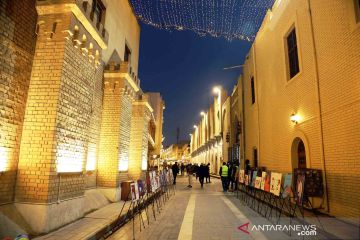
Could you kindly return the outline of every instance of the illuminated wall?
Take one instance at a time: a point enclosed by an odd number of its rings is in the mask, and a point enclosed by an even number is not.
[[[28,89],[30,80],[31,70],[35,48],[36,38],[35,29],[37,16],[34,0],[25,0],[23,1],[2,1],[0,5],[0,24],[1,28],[0,41],[0,119],[0,173],[0,203],[7,203],[13,201],[14,193],[14,188],[19,157],[21,135]]]
[[[136,180],[142,177],[142,171],[146,170],[147,166],[148,154],[148,125],[150,120],[150,116],[153,110],[148,102],[147,96],[143,94],[143,99],[135,101],[133,104],[132,116],[131,123],[132,121],[130,144],[129,172],[129,178],[135,180]]]

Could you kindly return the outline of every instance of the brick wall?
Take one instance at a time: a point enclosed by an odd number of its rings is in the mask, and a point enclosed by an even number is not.
[[[67,12],[60,14],[49,14],[39,16],[39,33],[37,41],[25,117],[21,147],[16,197],[19,201],[40,202],[51,202],[62,199],[84,195],[84,177],[82,173],[85,167],[91,118],[95,83],[101,81],[102,69],[101,65],[96,68],[95,63],[90,56],[92,50],[100,48],[93,40],[71,12]],[[77,172],[71,174],[67,173],[61,178],[57,173],[71,171]],[[98,113],[101,109],[97,109],[93,112]]]
[[[129,157],[129,152],[131,121],[132,103],[131,88],[127,83],[125,79],[120,77],[107,77],[105,74],[105,82],[102,119],[100,143],[97,180],[99,186],[106,187],[118,187],[121,181],[127,179],[127,173],[123,174],[119,173],[119,167],[120,161],[128,161]]]
[[[130,146],[129,169],[129,178],[135,180],[139,179],[142,175],[142,163],[143,159],[148,159],[148,126],[150,118],[150,112],[146,106],[140,101],[138,101],[133,104],[132,116],[131,121],[132,125],[131,130]]]
[[[337,0],[333,1],[319,0],[318,1],[312,0],[311,4],[313,17],[315,41],[318,58],[320,89],[320,93],[323,121],[325,160],[330,206],[330,213],[334,215],[348,218],[352,216],[353,220],[358,223],[360,199],[360,192],[355,190],[360,184],[360,167],[359,163],[360,155],[360,127],[359,123],[360,109],[360,22],[355,26],[355,9],[352,1],[347,1]]]
[[[1,27],[0,38],[0,156],[0,162],[3,161],[2,164],[7,163],[5,167],[6,171],[0,175],[0,203],[11,202],[13,199],[19,153],[21,135],[28,89],[29,85],[32,64],[35,48],[36,38],[35,29],[37,16],[34,0],[27,0],[19,1],[5,0],[0,2],[0,23]]]

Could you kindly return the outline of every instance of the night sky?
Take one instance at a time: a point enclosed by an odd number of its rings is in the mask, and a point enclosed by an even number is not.
[[[200,120],[200,111],[208,109],[213,98],[212,89],[215,85],[220,85],[227,89],[229,95],[230,94],[241,72],[241,69],[223,70],[226,67],[242,64],[251,46],[250,42],[238,40],[229,41],[223,38],[214,38],[209,36],[201,37],[190,31],[172,31],[160,30],[147,25],[141,24],[140,58],[139,61],[139,76],[141,80],[141,86],[144,92],[151,91],[160,92],[164,99],[166,107],[164,115],[164,126],[163,133],[165,137],[164,147],[176,142],[176,128],[180,127],[180,140],[189,140],[189,134],[193,129],[193,125]]]

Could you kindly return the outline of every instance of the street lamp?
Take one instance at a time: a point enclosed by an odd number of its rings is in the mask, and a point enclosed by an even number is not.
[[[200,115],[204,117],[205,116],[205,112],[203,110],[202,112],[201,110]]]
[[[197,130],[198,127],[196,125],[192,126],[195,127],[193,128]]]
[[[213,88],[213,93],[218,94],[220,96],[221,91],[221,87],[219,86],[217,86]]]

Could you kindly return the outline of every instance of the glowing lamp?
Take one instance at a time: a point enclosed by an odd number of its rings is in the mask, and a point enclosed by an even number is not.
[[[193,126],[194,128],[195,129],[199,128],[195,125]]]
[[[203,116],[205,116],[205,112],[203,111],[201,111],[200,115]]]
[[[222,93],[221,92],[221,87],[217,86],[213,88],[213,93],[218,94]]]
[[[300,116],[296,114],[292,114],[290,117],[291,122],[294,122],[292,123],[297,124],[300,120]]]

